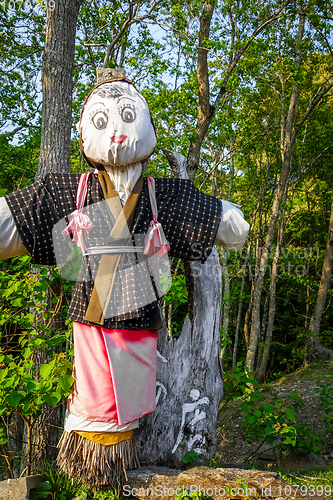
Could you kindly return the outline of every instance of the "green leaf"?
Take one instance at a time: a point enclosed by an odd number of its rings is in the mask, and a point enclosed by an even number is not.
[[[244,411],[249,408],[253,406],[253,403],[252,403],[248,401],[244,401],[241,405],[240,408]]]
[[[41,483],[36,487],[36,491],[40,492],[44,492],[52,490],[52,486],[49,481],[44,481],[46,482]]]
[[[39,338],[34,338],[36,339],[31,339],[30,344],[37,347],[41,346],[44,342],[43,339]]]
[[[4,435],[1,435],[0,438],[0,445],[3,445],[7,443],[8,442],[8,438]]]
[[[8,368],[4,368],[6,369],[1,369],[0,372],[0,382],[3,381],[6,376],[7,376],[8,372]]]
[[[51,406],[56,406],[61,399],[61,394],[60,394],[57,392],[51,392],[53,393],[46,394],[44,398],[46,403],[50,405]]]
[[[26,385],[27,389],[27,393],[29,393],[35,390],[38,385],[39,384],[32,380],[30,380]]]
[[[41,378],[46,379],[48,379],[52,371],[54,364],[48,363],[50,364],[45,364],[41,365],[40,370],[40,374]]]
[[[14,391],[10,393],[10,394],[6,396],[5,400],[8,405],[9,406],[14,408],[18,408],[17,407],[24,396],[18,392],[16,391]]]
[[[70,375],[62,375],[59,379],[59,384],[61,388],[66,393],[68,393],[70,390],[74,382],[74,378]]]
[[[273,436],[267,436],[266,441],[267,444],[271,446],[273,446],[275,441],[276,441],[277,437]]]
[[[247,423],[252,424],[254,424],[258,420],[257,416],[249,414],[250,415],[247,415],[246,419]]]
[[[270,414],[274,413],[274,409],[271,404],[267,403],[263,403],[263,407],[264,411],[266,414]]]
[[[294,410],[292,409],[288,409],[285,413],[287,418],[290,420],[294,421],[295,423],[295,417]]]
[[[24,350],[23,348],[22,355],[25,359],[26,359],[30,357],[32,353],[33,352],[31,348],[25,348]]]

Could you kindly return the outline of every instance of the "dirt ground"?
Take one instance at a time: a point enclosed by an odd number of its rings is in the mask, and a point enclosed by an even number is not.
[[[259,443],[246,443],[242,423],[245,414],[239,407],[241,402],[237,400],[230,403],[219,417],[218,423],[219,427],[217,436],[218,444],[215,459],[218,463],[238,466],[242,465],[268,468],[274,471],[278,468],[289,469],[310,469],[316,467],[333,467],[333,440],[327,436],[327,442],[319,457],[313,453],[305,453],[301,452],[297,455],[289,452],[282,455],[279,451],[265,444],[258,450]],[[275,392],[282,400],[296,391],[304,401],[304,405],[299,410],[295,412],[296,422],[310,425],[315,434],[326,434],[325,426],[321,419],[324,414],[320,407],[320,395],[314,390],[319,383],[328,382],[333,385],[333,362],[323,362],[303,368],[292,374],[274,383],[261,386],[261,392],[264,398],[264,402],[269,402]]]

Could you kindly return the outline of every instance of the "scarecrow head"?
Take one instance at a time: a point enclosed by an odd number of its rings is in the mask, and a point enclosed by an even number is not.
[[[80,136],[81,149],[88,162],[92,166],[101,170],[108,166],[129,166],[146,160],[152,153],[156,145],[156,135],[148,107],[144,98],[129,80],[122,78],[108,80],[94,87],[87,97],[82,108],[80,120],[77,126]]]

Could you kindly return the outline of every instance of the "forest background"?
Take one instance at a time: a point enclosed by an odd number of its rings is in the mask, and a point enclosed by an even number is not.
[[[147,171],[156,178],[173,176],[163,151],[167,149],[185,155],[190,177],[198,188],[211,195],[240,204],[251,229],[245,247],[239,252],[218,249],[223,279],[223,296],[221,306],[221,359],[225,372],[244,362],[260,383],[291,372],[312,359],[329,360],[333,352],[333,320],[331,274],[333,247],[332,183],[333,179],[332,99],[333,73],[332,29],[333,9],[330,3],[320,0],[273,2],[263,0],[191,1],[156,0],[68,2],[9,1],[0,2],[0,196],[30,184],[46,172],[53,153],[43,157],[43,152],[55,129],[71,124],[69,162],[54,163],[55,171],[83,172],[89,170],[81,156],[75,127],[84,98],[96,81],[96,67],[121,67],[146,98],[156,127],[158,142]],[[8,429],[19,425],[7,409],[20,407],[28,438],[45,403],[54,406],[63,401],[72,385],[70,327],[65,320],[72,284],[61,280],[56,270],[37,269],[31,274],[29,256],[2,261],[0,288],[1,363],[6,366],[11,360],[13,373],[0,369],[5,404],[1,404],[0,411],[5,422],[3,444],[8,440]],[[53,42],[64,43],[72,36],[75,45],[73,69],[70,51],[62,55],[72,77],[73,108],[57,115],[50,113],[46,96],[59,62]],[[179,335],[187,312],[188,295],[183,263],[173,261],[173,285],[164,300],[163,307],[170,335]],[[45,360],[49,362],[40,374],[40,386],[32,376],[25,384],[31,383],[31,399],[19,389],[26,372]],[[45,308],[45,295],[53,284],[48,301],[55,306]],[[59,92],[59,107],[64,104]],[[29,449],[27,466],[32,459]]]

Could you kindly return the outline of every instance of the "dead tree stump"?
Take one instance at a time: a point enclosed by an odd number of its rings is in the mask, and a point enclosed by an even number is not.
[[[136,432],[136,437],[139,447],[139,459],[141,464],[180,465],[186,452],[195,450],[200,458],[209,457],[214,453],[216,444],[216,430],[217,412],[223,393],[222,373],[219,359],[220,349],[220,309],[222,290],[221,270],[216,247],[205,263],[187,262],[185,267],[189,292],[189,314],[185,321],[179,338],[169,338],[166,327],[158,332],[156,399],[156,410],[150,415],[143,417],[140,421],[140,427]],[[186,160],[183,156],[166,151],[167,157],[176,177],[187,178]]]

